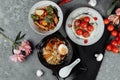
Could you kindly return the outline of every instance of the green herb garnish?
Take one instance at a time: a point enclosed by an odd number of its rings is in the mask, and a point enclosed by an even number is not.
[[[48,6],[47,5],[46,10],[48,14],[52,14],[53,10],[52,6],[50,6],[52,5]]]
[[[44,19],[47,23],[51,23],[51,20],[47,17],[44,18]]]
[[[39,16],[35,15],[36,14],[31,14],[31,18],[35,21],[39,20]]]

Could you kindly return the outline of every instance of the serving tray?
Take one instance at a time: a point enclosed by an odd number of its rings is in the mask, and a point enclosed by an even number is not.
[[[88,46],[83,46],[77,45],[73,43],[72,44],[74,45],[74,49],[73,50],[75,51],[73,56],[73,60],[78,57],[82,58],[81,59],[81,63],[76,66],[72,71],[71,75],[67,78],[64,80],[95,80],[97,75],[102,62],[101,60],[101,62],[97,62],[95,56],[94,58],[95,53],[103,53],[104,56],[105,52],[105,48],[110,35],[109,36],[109,32],[105,29],[104,33],[101,39],[96,43],[92,45]],[[85,69],[86,69],[88,70],[83,70]],[[83,66],[83,69],[82,68]]]

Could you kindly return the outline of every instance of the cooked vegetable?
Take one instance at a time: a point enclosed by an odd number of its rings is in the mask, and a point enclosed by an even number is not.
[[[41,29],[49,30],[48,29],[48,28],[41,25],[36,21],[34,23]]]
[[[39,20],[39,16],[32,14],[31,16],[34,21],[35,21]]]
[[[41,8],[37,8],[35,11],[35,13],[31,15],[32,19],[33,19],[34,23],[38,28],[38,29],[42,31],[46,31],[53,30],[56,26],[58,24],[59,20],[57,12],[57,9],[54,7],[50,5],[51,6],[46,6]]]
[[[45,10],[37,10],[35,11],[36,15],[40,16],[43,15],[44,11]]]

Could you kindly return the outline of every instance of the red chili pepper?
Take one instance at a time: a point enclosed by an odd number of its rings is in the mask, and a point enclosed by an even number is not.
[[[72,0],[61,0],[58,4],[58,5],[62,5],[71,1]]]

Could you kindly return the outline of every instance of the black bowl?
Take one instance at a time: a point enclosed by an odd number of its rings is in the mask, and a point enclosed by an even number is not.
[[[62,67],[66,66],[67,65],[71,62],[72,58],[73,52],[72,46],[69,41],[65,38],[58,32],[55,33],[44,38],[40,41],[40,44],[39,42],[37,46],[36,46],[38,50],[38,57],[41,63],[46,67],[53,70],[58,70]],[[44,60],[42,53],[43,54],[42,50],[43,48],[50,39],[55,38],[53,37],[59,38],[61,40],[65,41],[66,46],[67,44],[68,50],[68,54],[67,55],[61,63],[57,65],[52,65],[46,62],[45,58]]]

